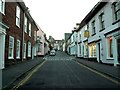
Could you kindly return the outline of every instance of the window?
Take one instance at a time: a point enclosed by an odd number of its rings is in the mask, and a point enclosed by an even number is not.
[[[90,44],[89,48],[90,54],[89,52],[90,57],[96,57],[96,45],[97,44],[93,43],[91,44]]]
[[[25,15],[24,20],[24,30],[27,34],[27,17]]]
[[[32,43],[28,42],[28,57],[31,57],[31,44]]]
[[[114,17],[114,21],[116,21],[120,20],[120,1],[116,2],[115,2],[112,4]]]
[[[16,24],[19,28],[20,26],[20,9],[17,5],[16,10]]]
[[[34,31],[34,39],[36,42],[36,31]]]
[[[26,58],[26,43],[24,43],[24,54],[23,58]]]
[[[100,25],[100,31],[105,29],[104,18],[104,13],[102,13],[99,15]]]
[[[96,34],[95,27],[95,19],[92,23],[92,35]]]
[[[20,40],[17,40],[16,53],[16,58],[20,58]]]
[[[9,39],[9,52],[8,57],[9,59],[13,59],[14,53],[14,37],[10,36]]]
[[[31,23],[29,23],[29,36],[31,36]]]
[[[113,54],[112,43],[112,37],[109,37],[108,40],[108,56],[109,58],[113,58]]]
[[[5,4],[5,0],[0,0],[0,12],[4,14]]]

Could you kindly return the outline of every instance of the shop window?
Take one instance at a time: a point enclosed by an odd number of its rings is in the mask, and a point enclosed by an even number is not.
[[[90,44],[89,49],[90,53],[90,57],[96,57],[96,44],[94,43],[92,44]]]
[[[109,37],[108,40],[108,56],[111,58],[113,58],[113,54],[112,43],[113,42],[112,37]]]

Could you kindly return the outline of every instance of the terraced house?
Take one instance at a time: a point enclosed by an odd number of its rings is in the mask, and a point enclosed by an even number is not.
[[[114,1],[104,2],[103,1],[96,4],[94,7],[87,15],[82,21],[80,24],[78,29],[77,30],[77,45],[76,43],[77,48],[76,53],[77,51],[77,57],[84,58],[86,58],[90,60],[94,60],[100,62],[110,64],[114,64],[114,66],[119,65],[120,63],[120,21],[120,14],[119,16],[120,10],[120,1],[118,0]],[[71,37],[72,39],[72,34]]]
[[[6,65],[12,63],[19,61],[26,60],[26,59],[30,59],[34,58],[35,52],[36,54],[35,50],[36,46],[35,47],[36,39],[36,33],[38,29],[35,22],[31,16],[24,2],[5,2],[5,0],[0,0],[0,45],[0,60],[2,64],[2,68],[4,68],[5,63]]]

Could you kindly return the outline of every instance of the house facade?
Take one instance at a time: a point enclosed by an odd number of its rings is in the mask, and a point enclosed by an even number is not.
[[[38,40],[37,45],[38,45],[37,48],[38,46],[37,51],[37,56],[44,56],[45,54],[45,34],[41,29],[38,25],[38,27],[39,29],[37,33],[37,42]]]
[[[70,35],[70,40],[67,40],[67,43],[69,43],[67,46],[67,50],[68,50],[70,51],[66,51],[69,52],[70,55],[77,56],[77,50],[78,52],[77,47],[77,38],[78,34],[77,36],[77,31],[75,30],[71,32],[73,33]]]
[[[87,58],[91,60],[95,60],[99,62],[111,64],[115,64],[113,65],[115,66],[120,63],[120,26],[119,22],[120,18],[118,14],[120,11],[120,6],[119,8],[120,2],[118,1],[114,2],[100,2],[92,9],[88,15],[84,18],[79,27],[78,34],[78,50],[77,55],[78,57]]]
[[[0,60],[2,64],[2,68],[6,67],[5,66],[5,65],[13,63],[19,61],[21,61],[34,58],[34,50],[36,37],[35,35],[38,29],[35,23],[35,22],[29,13],[28,9],[25,5],[24,2],[5,2],[5,0],[1,0],[0,3],[1,4],[0,9],[0,41],[1,45],[0,46]]]

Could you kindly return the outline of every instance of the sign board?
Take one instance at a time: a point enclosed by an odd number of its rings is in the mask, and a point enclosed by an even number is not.
[[[89,31],[87,30],[85,31],[84,32],[84,37],[88,38],[89,36]]]

